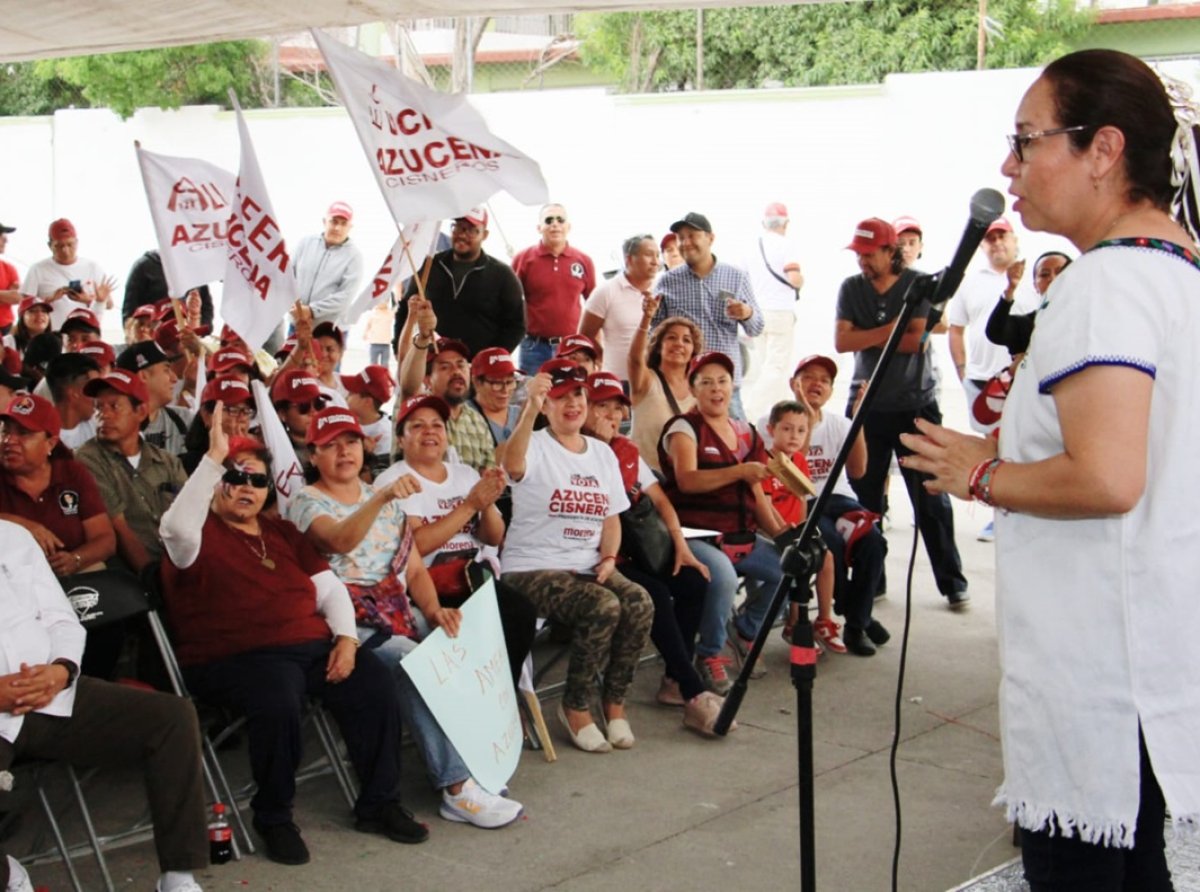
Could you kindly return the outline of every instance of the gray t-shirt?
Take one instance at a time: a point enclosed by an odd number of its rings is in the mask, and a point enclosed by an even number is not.
[[[899,316],[907,289],[918,274],[912,270],[904,270],[890,289],[881,294],[860,274],[846,279],[839,290],[836,319],[848,321],[857,328],[868,329],[886,324]],[[934,400],[936,385],[927,344],[921,353],[896,353],[887,369],[880,391],[873,404],[874,411],[903,411],[916,409]],[[855,380],[866,380],[872,375],[882,352],[882,347],[874,347],[855,353]],[[924,300],[917,308],[914,318],[923,319],[929,315],[930,305]]]

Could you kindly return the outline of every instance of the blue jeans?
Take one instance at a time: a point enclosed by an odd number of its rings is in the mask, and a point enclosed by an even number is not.
[[[753,551],[735,566],[737,573],[748,581],[747,590],[747,596],[742,608],[735,616],[735,625],[740,636],[747,639],[754,638],[765,618],[769,607],[782,578],[779,553],[771,540],[760,533],[757,538]]]
[[[695,557],[709,569],[710,576],[700,621],[698,639],[694,649],[701,658],[715,656],[724,648],[727,637],[727,623],[732,613],[736,594],[739,583],[737,573],[728,557],[717,547],[704,540],[691,539],[688,543]]]
[[[382,344],[371,343],[369,346],[369,364],[382,366],[386,368],[389,366],[391,355],[391,345],[386,343]]]
[[[535,375],[542,364],[552,358],[557,349],[557,345],[548,343],[544,340],[532,338],[526,335],[521,342],[519,353],[517,358],[520,370],[524,375],[529,376]]]
[[[397,698],[403,723],[409,727],[415,743],[420,750],[433,786],[438,790],[469,779],[470,773],[458,752],[445,734],[408,675],[401,666],[401,659],[418,645],[416,641],[400,636],[385,638],[373,629],[358,627],[358,636],[365,650],[371,650],[391,671],[395,680]],[[419,625],[423,622],[418,614],[413,614]]]

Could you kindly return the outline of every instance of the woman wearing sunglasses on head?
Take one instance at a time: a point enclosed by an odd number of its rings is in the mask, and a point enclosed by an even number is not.
[[[167,556],[162,565],[163,591],[178,656],[188,688],[203,701],[226,706],[246,715],[252,775],[258,789],[251,801],[255,826],[271,859],[284,864],[305,864],[310,856],[292,817],[296,770],[301,758],[301,720],[309,696],[317,696],[337,721],[361,786],[355,809],[357,831],[380,833],[397,842],[418,843],[429,834],[398,802],[400,721],[391,673],[375,655],[358,647],[354,609],[345,586],[293,523],[262,513],[271,496],[269,454],[259,441],[225,435],[221,401],[214,406],[209,450],[163,517],[160,530]]]
[[[601,753],[633,747],[635,740],[626,717],[625,700],[640,655],[648,638],[654,610],[649,594],[615,569],[622,531],[618,514],[629,507],[616,457],[606,445],[581,433],[587,416],[586,373],[570,360],[549,360],[528,383],[528,399],[501,461],[513,484],[513,518],[502,553],[503,581],[522,592],[544,617],[570,628],[572,636],[567,681],[558,714],[575,746],[587,752]],[[602,708],[608,733],[597,728],[590,713],[593,682],[603,672]],[[534,421],[544,412],[549,426],[534,433]]]

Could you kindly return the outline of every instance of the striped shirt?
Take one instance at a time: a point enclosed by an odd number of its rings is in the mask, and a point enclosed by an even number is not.
[[[758,336],[764,329],[764,319],[755,298],[747,275],[737,267],[717,261],[706,277],[700,279],[686,263],[663,274],[655,286],[655,291],[662,295],[662,301],[652,323],[656,325],[669,316],[684,316],[694,321],[704,335],[704,351],[719,351],[732,358],[735,370],[735,384],[741,381],[742,373],[738,334],[739,324],[749,336]],[[751,307],[752,315],[741,323],[729,318],[726,312],[726,300],[720,295],[724,290]]]

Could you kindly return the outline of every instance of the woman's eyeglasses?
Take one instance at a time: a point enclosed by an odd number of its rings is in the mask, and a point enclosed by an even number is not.
[[[1045,137],[1093,129],[1095,125],[1076,125],[1074,126],[1007,135],[1007,140],[1011,152],[1019,162],[1024,162],[1024,149],[1035,140]]]
[[[267,489],[270,485],[271,479],[269,474],[243,471],[238,469],[229,469],[222,475],[222,482],[231,486],[243,486],[247,484],[256,489]]]

